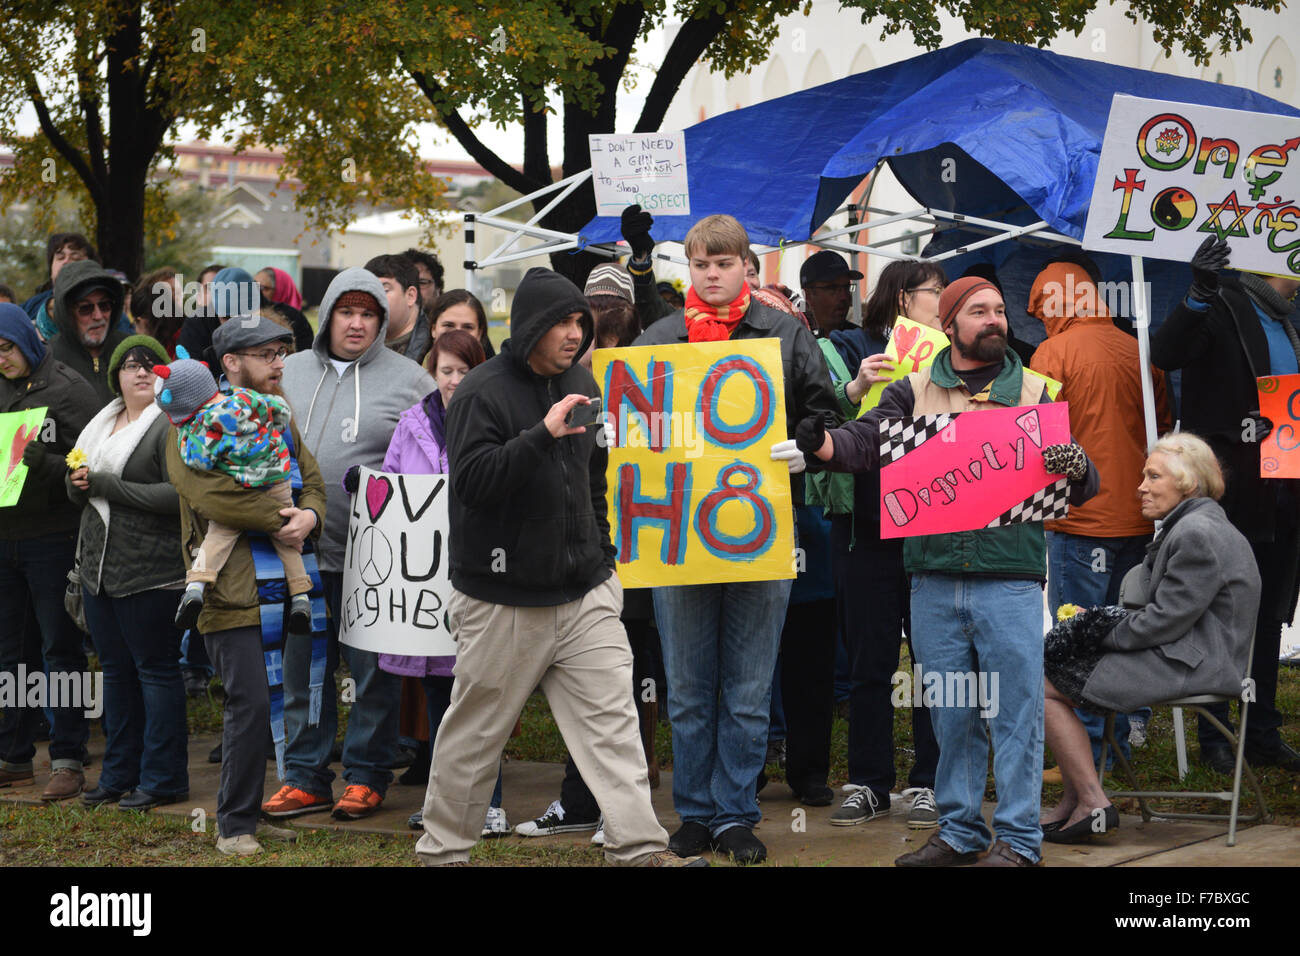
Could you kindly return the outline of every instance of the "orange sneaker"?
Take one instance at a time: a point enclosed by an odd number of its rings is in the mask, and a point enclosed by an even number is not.
[[[314,812],[329,810],[332,803],[332,798],[314,795],[290,785],[285,785],[269,800],[262,805],[261,810],[264,815],[274,818],[286,818]]]
[[[359,819],[369,816],[377,810],[383,801],[383,797],[377,792],[368,786],[356,784],[347,786],[342,797],[334,807],[332,815],[335,819]]]

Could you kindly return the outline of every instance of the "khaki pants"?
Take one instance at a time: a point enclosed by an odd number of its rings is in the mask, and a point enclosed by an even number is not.
[[[651,853],[666,850],[667,835],[654,814],[635,705],[629,690],[632,682],[632,654],[620,619],[622,588],[614,575],[576,601],[553,607],[516,607],[490,604],[453,591],[448,614],[458,647],[452,698],[438,731],[423,811],[424,831],[415,852],[427,866],[468,860],[470,848],[479,840],[503,748],[529,694],[540,684],[572,757],[605,816],[605,859],[614,864],[635,865]]]
[[[204,540],[194,556],[191,568],[186,577],[186,583],[198,582],[208,585],[215,583],[242,531],[209,519]],[[287,587],[290,595],[310,593],[311,583],[305,571],[301,552],[271,536],[270,540],[284,568]],[[293,507],[290,482],[285,480],[260,489],[248,489],[250,494],[267,493],[283,507]]]

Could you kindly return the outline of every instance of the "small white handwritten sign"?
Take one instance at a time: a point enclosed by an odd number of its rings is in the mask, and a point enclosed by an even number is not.
[[[690,215],[684,137],[683,132],[658,132],[626,135],[598,134],[588,136],[598,216],[618,215],[628,205],[636,204],[656,215]]]

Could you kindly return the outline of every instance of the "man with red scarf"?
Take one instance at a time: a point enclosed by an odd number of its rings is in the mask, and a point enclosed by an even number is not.
[[[765,759],[772,679],[792,581],[780,580],[655,588],[654,602],[668,680],[674,756],[673,803],[683,823],[668,845],[678,855],[693,855],[710,848],[743,863],[761,863],[767,851],[751,830],[760,821],[755,785]],[[829,373],[815,338],[796,318],[753,299],[744,277],[749,240],[743,226],[731,216],[711,215],[695,224],[684,239],[692,281],[684,309],[656,322],[633,344],[650,345],[769,338],[780,340],[788,436],[803,416],[823,415],[840,420]],[[771,456],[789,463],[794,501],[803,502],[803,457],[789,440],[773,447]]]

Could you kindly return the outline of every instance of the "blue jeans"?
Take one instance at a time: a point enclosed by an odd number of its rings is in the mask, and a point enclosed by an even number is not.
[[[29,675],[41,672],[75,674],[79,680],[88,667],[81,633],[66,612],[63,601],[67,575],[75,563],[76,530],[23,539],[0,540],[0,672],[17,676],[20,663]],[[0,769],[20,771],[31,769],[36,750],[34,740],[42,714],[41,707],[6,707],[0,718]],[[82,707],[53,707],[49,751],[52,769],[82,769],[90,727]]]
[[[998,801],[992,821],[998,837],[1031,861],[1039,860],[1042,834],[1039,822],[1044,742],[1044,699],[1042,589],[1036,581],[990,577],[913,573],[910,598],[914,645],[927,675],[936,674],[947,684],[949,676],[977,673],[988,681],[991,701],[986,711],[994,751],[993,766]],[[991,835],[981,813],[989,758],[980,704],[964,694],[945,698],[929,709],[939,746],[935,792],[943,841],[959,852],[982,851],[990,845]]]
[[[172,623],[181,591],[151,590],[119,598],[83,592],[86,618],[104,674],[106,744],[99,786],[120,793],[139,788],[155,795],[174,797],[188,792],[186,698],[179,662],[180,631]]]
[[[1125,574],[1144,559],[1150,536],[1107,538],[1074,535],[1057,532],[1047,532],[1049,572],[1048,589],[1048,606],[1053,618],[1061,604],[1071,603],[1083,608],[1118,604],[1120,585]],[[1105,721],[1101,715],[1077,708],[1076,713],[1089,735],[1094,763],[1099,761]],[[1127,760],[1131,755],[1128,741],[1130,714],[1115,713],[1115,734],[1117,743]],[[1133,713],[1147,720],[1151,714],[1150,707],[1143,707]]]
[[[392,778],[390,767],[395,762],[399,722],[400,678],[378,668],[378,654],[338,644],[336,624],[341,614],[342,574],[333,572],[320,572],[331,619],[321,717],[318,727],[308,726],[311,641],[292,634],[286,639],[284,653],[284,703],[286,734],[286,783],[315,795],[329,797],[334,774],[329,768],[329,756],[337,732],[338,706],[334,678],[342,651],[356,686],[342,753],[345,782],[369,786],[383,797]]]
[[[654,603],[668,681],[668,704],[673,736],[673,795],[675,809],[683,821],[706,825],[714,836],[733,826],[753,827],[761,820],[754,787],[765,760],[772,683],[791,580],[655,588]]]

